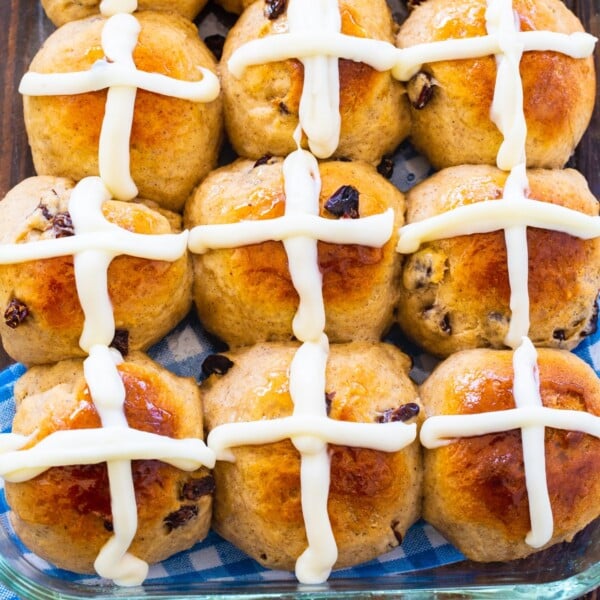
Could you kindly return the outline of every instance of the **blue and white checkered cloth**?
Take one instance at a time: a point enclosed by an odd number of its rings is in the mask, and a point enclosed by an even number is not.
[[[208,538],[190,550],[151,567],[147,583],[155,583],[196,581],[236,581],[252,583],[268,580],[294,580],[294,574],[267,570],[211,531]],[[429,525],[421,521],[411,528],[400,547],[366,564],[334,572],[331,578],[372,578],[429,568],[463,560],[463,556]],[[212,341],[203,331],[195,316],[191,315],[149,352],[150,356],[175,373],[199,379],[202,361],[215,350]],[[0,524],[8,533],[9,541],[33,567],[52,577],[90,585],[107,584],[98,578],[76,575],[53,567],[28,551],[12,531],[8,522],[8,508],[5,501],[2,483],[0,480]],[[396,159],[393,181],[404,192],[428,174],[429,168],[426,162],[406,145]],[[13,391],[14,382],[26,371],[22,365],[14,365],[0,373],[0,426],[2,432],[9,432],[14,414]],[[600,331],[584,341],[575,352],[592,366],[600,376]],[[0,600],[15,600],[17,596],[0,585]],[[417,371],[417,378],[424,374]],[[424,364],[425,369],[432,365]]]

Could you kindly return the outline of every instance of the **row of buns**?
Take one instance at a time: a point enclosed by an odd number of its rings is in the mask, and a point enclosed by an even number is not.
[[[354,189],[360,218],[395,210],[394,233],[382,248],[319,242],[319,260],[327,321],[326,332],[331,342],[379,341],[394,321],[399,323],[404,333],[427,352],[440,356],[475,347],[504,348],[510,319],[510,290],[506,254],[501,231],[431,241],[404,259],[396,250],[401,225],[415,223],[454,208],[501,197],[507,173],[488,165],[457,166],[439,171],[404,195],[370,165],[363,162],[328,161],[320,163],[322,217],[337,219],[325,206],[341,189]],[[201,254],[191,252],[172,263],[120,256],[109,268],[109,289],[118,330],[127,332],[131,350],[146,350],[170,331],[194,305],[205,328],[234,348],[264,341],[290,341],[293,337],[292,324],[298,301],[282,242],[273,241],[236,248],[212,250]],[[560,232],[534,229],[529,232],[530,336],[537,346],[571,349],[597,330],[597,294],[600,287],[600,238],[582,239]],[[0,266],[0,304],[6,316],[0,327],[4,346],[14,359],[27,364],[47,363],[84,355],[78,343],[84,316],[78,305],[72,257],[55,258],[43,262]],[[244,158],[210,173],[187,204],[183,222],[187,228],[281,217],[285,205],[281,158],[271,158],[261,164]],[[54,224],[65,212],[74,182],[49,176],[31,178],[14,187],[0,205],[0,238],[5,243],[33,241],[63,234]],[[576,170],[529,170],[530,194],[539,200],[597,217],[598,204],[583,178]],[[149,202],[126,203],[112,200],[103,209],[108,220],[138,233],[157,234],[181,231],[182,218]],[[26,315],[17,323],[6,318],[17,301]]]
[[[196,185],[215,167],[224,129],[237,155],[255,160],[268,155],[285,156],[295,149],[293,134],[298,125],[303,69],[301,61],[278,61],[248,67],[241,78],[228,66],[232,55],[248,42],[286,31],[285,12],[274,19],[267,16],[264,2],[256,2],[246,11],[228,34],[219,67],[188,20],[169,13],[140,12],[137,17],[141,24],[140,41],[133,54],[138,68],[193,82],[201,78],[197,65],[219,73],[223,95],[212,102],[204,103],[154,95],[138,89],[130,141],[130,167],[141,197],[155,201],[165,208],[179,211]],[[376,164],[409,135],[414,145],[438,168],[466,164],[494,164],[502,137],[487,113],[494,90],[495,64],[492,56],[475,60],[431,62],[408,81],[398,81],[389,70],[379,71],[346,59],[340,60],[340,99],[341,133],[333,158],[361,160]],[[526,55],[521,65],[528,132],[526,155],[529,167],[562,168],[589,124],[595,99],[595,79],[592,58],[576,59],[566,55],[539,52]],[[25,120],[36,170],[40,174],[66,177],[76,180],[98,173],[98,142],[103,117],[105,92],[64,96],[24,95]],[[465,0],[459,10],[431,0],[413,12],[399,30],[396,44],[400,47],[485,34],[485,2]],[[33,60],[29,70],[40,73],[62,73],[90,69],[102,56],[100,38],[104,20],[97,15],[66,24],[50,36]],[[394,23],[386,2],[347,1],[342,11],[341,33],[394,45]],[[551,0],[534,7],[519,1],[515,4],[526,30],[537,29],[569,34],[583,32],[580,22],[559,0]]]
[[[327,506],[338,550],[336,569],[358,564],[382,555],[401,543],[409,527],[422,515],[468,557],[478,561],[514,560],[571,538],[598,516],[600,440],[580,432],[554,429],[547,434],[545,468],[554,518],[553,536],[539,549],[524,542],[530,529],[528,500],[519,430],[461,439],[437,449],[423,449],[417,440],[396,453],[357,447],[330,445],[331,477]],[[158,461],[134,461],[132,469],[138,500],[138,527],[130,552],[153,564],[204,539],[210,526],[264,566],[291,571],[307,543],[301,504],[300,458],[290,439],[270,444],[234,448],[235,462],[217,461],[212,473],[204,467],[187,473]],[[459,352],[442,362],[418,390],[408,376],[411,360],[394,346],[374,341],[332,345],[327,370],[327,396],[323,400],[330,420],[375,424],[378,428],[395,421],[422,426],[424,419],[444,415],[470,415],[512,408],[512,352],[478,349]],[[120,368],[127,391],[126,413],[132,426],[174,437],[203,436],[202,423],[208,432],[224,424],[290,417],[294,408],[289,387],[289,369],[298,343],[263,343],[211,357],[210,377],[199,389],[191,379],[176,377],[141,353],[132,351]],[[39,555],[62,568],[87,573],[94,572],[94,560],[113,532],[105,464],[51,468],[31,481],[6,484],[7,499],[12,509],[12,524],[25,543]],[[72,359],[52,365],[31,367],[14,388],[17,410],[12,430],[18,434],[41,437],[63,429],[98,427],[98,417],[86,389],[81,360]],[[541,395],[544,405],[555,409],[585,411],[596,414],[600,411],[600,381],[590,367],[568,351],[539,349]]]

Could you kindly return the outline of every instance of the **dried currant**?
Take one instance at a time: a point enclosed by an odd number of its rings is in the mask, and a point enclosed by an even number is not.
[[[275,20],[284,12],[286,8],[287,0],[265,0],[265,6],[264,13],[266,18],[270,20]]]
[[[172,530],[183,526],[192,519],[198,515],[198,507],[195,505],[182,505],[178,510],[174,511],[165,517],[163,521],[167,529],[167,533],[170,533]]]
[[[420,110],[424,108],[429,102],[433,96],[434,90],[434,85],[432,76],[429,74],[422,71],[413,76],[414,77],[407,83],[407,91],[410,102],[415,109]]]
[[[124,329],[116,329],[113,339],[110,345],[112,347],[119,351],[122,356],[126,356],[129,351],[129,334],[128,330]]]
[[[339,188],[326,202],[324,206],[327,211],[338,218],[350,218],[354,219],[359,218],[359,191],[354,187],[350,185],[344,185]]]
[[[55,215],[52,219],[52,228],[54,232],[55,237],[58,238],[66,237],[74,235],[75,233],[70,214],[67,212],[60,212]]]
[[[212,494],[215,490],[215,481],[213,475],[209,475],[202,478],[194,478],[184,484],[181,490],[180,496],[180,500],[188,500],[193,501],[198,499],[203,496]]]
[[[267,164],[271,160],[272,156],[271,154],[265,154],[265,155],[259,158],[254,164],[254,168]]]
[[[4,319],[7,326],[15,330],[29,315],[29,310],[26,304],[17,298],[14,298],[9,301],[4,314]]]
[[[288,115],[292,113],[291,112],[287,105],[282,101],[280,101],[278,106],[280,113],[284,115]]]
[[[407,403],[395,408],[386,410],[376,418],[376,422],[381,423],[397,422],[400,421],[405,422],[417,416],[420,411],[419,405],[415,403]]]
[[[391,156],[384,156],[381,161],[377,167],[377,171],[384,177],[388,179],[391,179],[394,169],[394,162]]]
[[[47,221],[51,221],[53,217],[52,213],[49,209],[46,204],[40,202],[37,208],[41,211],[42,215]]]
[[[227,373],[228,371],[234,364],[229,358],[221,354],[211,354],[202,362],[202,372],[207,377],[213,374],[223,375]]]
[[[442,332],[448,335],[452,335],[452,328],[450,320],[450,314],[446,313],[443,317],[440,323],[440,328]]]

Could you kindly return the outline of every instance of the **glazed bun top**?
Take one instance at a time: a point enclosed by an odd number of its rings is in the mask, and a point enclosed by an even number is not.
[[[411,134],[413,143],[438,168],[462,164],[494,164],[503,137],[490,118],[497,69],[494,55],[479,58],[426,63],[421,70],[427,77],[414,78],[408,86],[410,96],[418,97],[424,84],[433,86],[430,101],[418,109],[412,109],[413,124]],[[566,163],[589,123],[592,113],[596,92],[593,58],[575,59],[560,53],[548,51],[524,52],[520,65],[527,130],[526,158],[529,167],[561,168]],[[428,42],[484,36],[486,32],[486,0],[430,0],[417,5],[401,27],[396,44],[402,48]],[[519,18],[520,31],[549,31],[567,34],[583,31],[583,27],[575,15],[559,0],[514,0],[514,9]]]
[[[540,463],[529,463],[529,471],[525,470],[523,434],[518,428],[481,435],[454,437],[449,444],[426,451],[425,478],[425,518],[436,526],[471,559],[483,561],[512,560],[539,550],[525,541],[531,529],[530,506],[533,502],[532,493],[540,493],[539,473]],[[438,366],[419,390],[427,418],[443,415],[463,415],[465,424],[470,416],[497,411],[495,419],[501,419],[502,412],[515,409],[513,352],[476,349],[454,354]],[[551,537],[542,547],[546,547],[561,541],[570,541],[574,534],[598,516],[600,440],[580,431],[545,427],[545,474],[554,524]],[[541,404],[548,408],[600,416],[600,381],[591,367],[571,352],[549,349],[537,349]],[[528,438],[529,457],[534,454],[532,437]]]
[[[70,21],[79,20],[91,16],[99,14],[100,8],[101,0],[41,0],[42,5],[49,19],[57,26],[61,26]],[[174,12],[190,20],[194,18],[207,3],[207,0],[138,0],[138,8],[141,10],[148,10]]]
[[[36,96],[36,86],[24,91],[24,116],[35,168],[38,174],[68,177],[76,181],[99,173],[99,153],[104,146],[109,154],[129,142],[129,170],[138,190],[138,195],[155,201],[165,208],[180,211],[193,188],[216,165],[222,134],[221,102],[219,97],[211,101],[193,101],[167,93],[160,94],[140,89],[136,91],[130,136],[125,125],[104,141],[101,135],[107,112],[107,89],[69,94],[61,93],[61,83],[50,84],[56,86],[56,95]],[[132,53],[135,68],[142,72],[164,75],[174,82],[197,82],[205,80],[200,67],[216,75],[216,63],[212,54],[200,39],[195,25],[178,14],[145,11],[134,14],[135,20],[127,26],[140,28]],[[44,74],[91,72],[113,59],[105,56],[106,26],[110,21],[114,37],[124,34],[111,19],[96,16],[68,23],[52,33],[30,64],[30,72]],[[119,96],[119,105],[114,105],[120,114],[127,113],[127,106]],[[116,194],[109,182],[104,181],[116,198],[129,199]]]
[[[74,260],[71,252],[63,256],[40,259],[33,258],[21,263],[0,265],[0,310],[4,317],[0,322],[1,341],[11,357],[28,365],[48,363],[85,355],[79,343],[84,323],[84,315],[75,279]],[[171,262],[124,255],[114,257],[108,268],[108,292],[117,329],[126,341],[120,351],[146,349],[165,335],[188,313],[191,304],[192,270],[189,254],[185,251],[180,258]],[[53,177],[33,177],[25,180],[10,191],[0,204],[0,243],[26,244],[37,241],[73,238],[75,231],[68,208],[75,184],[71,180]],[[161,209],[153,202],[126,202],[109,200],[103,203],[101,213],[106,221],[135,234],[158,235],[175,233],[181,230],[181,216]],[[20,311],[21,320],[9,319],[14,310]]]
[[[286,9],[277,13],[277,18],[271,19],[265,15],[265,3],[259,1],[248,7],[231,30],[226,40],[220,65],[224,98],[226,130],[233,147],[240,156],[257,159],[268,153],[278,156],[284,156],[295,150],[294,132],[298,126],[300,105],[303,88],[314,97],[337,87],[325,82],[318,93],[308,90],[305,68],[300,60],[294,59],[262,63],[247,67],[242,74],[233,74],[228,63],[235,51],[243,57],[246,43],[288,33],[290,29]],[[310,148],[321,158],[347,158],[376,163],[386,154],[392,152],[407,135],[410,128],[408,106],[403,84],[393,78],[390,70],[378,71],[362,62],[339,59],[339,112],[341,124],[338,147],[323,151],[323,143],[315,144],[304,137],[302,145]],[[345,35],[384,41],[393,45],[393,20],[386,1],[345,0],[340,3],[341,31]]]

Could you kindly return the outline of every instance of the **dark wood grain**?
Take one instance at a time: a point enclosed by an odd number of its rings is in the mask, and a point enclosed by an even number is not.
[[[47,20],[38,3],[33,0],[0,0],[0,198],[13,186],[34,173],[26,137],[21,104],[18,94],[19,81],[38,48],[54,29],[53,25]],[[597,103],[591,125],[569,164],[586,175],[591,189],[596,197],[600,197],[600,103]],[[587,31],[600,37],[600,10],[597,0],[567,0],[566,4],[579,15]],[[10,359],[0,347],[0,369],[11,363]],[[600,600],[600,594],[597,590],[586,595],[585,600]],[[600,52],[595,53],[596,72],[600,73]]]

